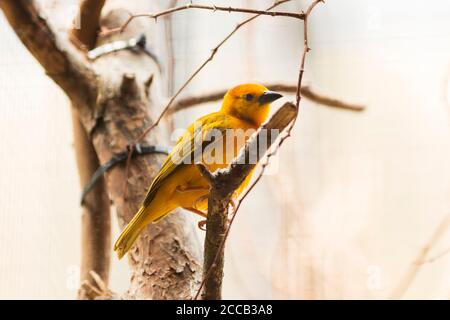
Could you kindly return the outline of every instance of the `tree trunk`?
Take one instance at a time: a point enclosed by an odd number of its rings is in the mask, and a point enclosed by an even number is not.
[[[94,67],[100,79],[99,96],[96,105],[89,108],[96,111],[84,117],[84,123],[96,123],[91,130],[91,137],[101,163],[107,162],[116,154],[121,152],[152,123],[151,110],[157,109],[157,91],[147,87],[152,76],[151,86],[156,85],[160,78],[157,64],[147,54],[128,51],[121,51],[114,54],[106,55],[98,59]],[[179,299],[191,299],[195,293],[201,278],[200,250],[193,229],[182,212],[176,212],[157,224],[147,227],[128,256],[132,273],[130,288],[126,298]],[[125,165],[117,166],[106,174],[107,185],[111,197],[116,207],[120,225],[124,227],[132,218],[145,196],[148,186],[158,171],[163,159],[162,155],[147,155],[134,158],[129,168],[129,177],[125,176]],[[129,16],[126,10],[116,9],[106,14],[102,25],[110,29],[122,25]],[[108,42],[139,36],[143,30],[150,30],[147,24],[141,22],[131,24],[123,34],[113,36],[101,41]],[[149,145],[165,144],[160,128],[156,127],[142,143]],[[127,195],[124,199],[125,180],[127,184]]]
[[[45,69],[47,73],[65,92],[76,107],[74,111],[95,151],[99,163],[105,163],[115,155],[124,151],[152,122],[152,114],[158,112],[160,80],[159,68],[148,54],[126,50],[101,57],[93,63],[89,62],[82,51],[74,46],[68,39],[67,33],[55,33],[41,14],[32,0],[0,0],[0,7],[14,30],[27,48]],[[129,254],[129,262],[132,271],[130,289],[124,298],[153,299],[191,299],[195,294],[201,278],[201,263],[200,244],[193,231],[194,226],[187,222],[186,213],[176,212],[157,224],[147,227]],[[124,199],[125,165],[117,166],[106,174],[106,183],[109,194],[117,210],[119,221],[122,227],[133,217],[162,161],[162,155],[141,155],[132,160],[127,181],[128,187],[128,197]],[[131,24],[124,33],[104,38],[99,44],[138,36],[145,32],[148,40],[152,39],[151,29],[148,22],[140,21]],[[101,25],[111,28],[121,26],[129,16],[127,9],[115,9],[109,5],[112,1],[108,1],[108,11],[103,13],[104,20]],[[167,143],[160,127],[156,127],[142,143],[151,145],[162,145]],[[103,247],[108,246],[108,239],[104,237],[93,241],[100,241]],[[104,227],[108,226],[108,221],[104,220]],[[134,11],[137,2],[132,2]],[[116,2],[122,7],[124,2]],[[153,76],[153,82],[147,81]],[[100,207],[103,202],[95,204]],[[152,87],[147,89],[150,82]],[[83,165],[84,160],[78,163]]]

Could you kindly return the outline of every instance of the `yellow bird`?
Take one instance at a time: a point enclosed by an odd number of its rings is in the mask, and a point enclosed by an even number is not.
[[[229,90],[224,97],[221,109],[217,112],[211,113],[198,119],[188,127],[178,140],[175,146],[163,163],[159,172],[153,181],[139,210],[123,231],[116,242],[114,248],[120,259],[124,256],[132,246],[141,232],[148,224],[158,221],[177,208],[182,208],[206,218],[207,204],[207,198],[209,191],[209,184],[200,173],[195,164],[201,162],[212,172],[228,166],[253,132],[257,130],[267,118],[270,110],[270,103],[283,96],[279,93],[270,91],[264,86],[257,84],[243,84]],[[250,180],[251,173],[242,184],[233,197],[237,197],[243,190]]]

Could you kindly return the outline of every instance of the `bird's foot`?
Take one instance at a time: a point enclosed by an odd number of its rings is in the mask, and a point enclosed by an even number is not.
[[[189,211],[204,218],[207,218],[207,214],[204,212],[195,208],[187,207],[184,208],[184,209]],[[206,226],[206,219],[198,222],[198,226],[200,230],[206,231],[205,224]]]
[[[199,204],[204,201],[208,199],[208,194],[206,194],[202,196],[197,199],[196,200],[193,207],[197,209]]]
[[[203,231],[206,231],[206,224],[207,220],[202,220],[198,222],[198,228]]]

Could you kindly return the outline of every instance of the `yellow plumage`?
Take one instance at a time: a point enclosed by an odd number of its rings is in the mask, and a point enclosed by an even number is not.
[[[208,182],[202,177],[194,163],[201,162],[212,172],[229,165],[254,130],[258,129],[268,116],[270,109],[270,103],[282,95],[267,90],[264,86],[256,84],[244,84],[229,90],[225,96],[220,111],[209,114],[198,119],[186,129],[184,133],[178,140],[175,146],[163,163],[161,168],[151,185],[141,207],[134,217],[122,232],[115,245],[114,249],[120,258],[124,256],[134,243],[142,230],[150,223],[158,221],[175,209],[180,207],[202,215],[207,209]],[[240,194],[251,179],[251,173],[236,192],[236,197]],[[229,145],[228,133],[238,132],[239,128],[242,137],[232,136],[233,144]],[[223,150],[223,154],[217,153]]]

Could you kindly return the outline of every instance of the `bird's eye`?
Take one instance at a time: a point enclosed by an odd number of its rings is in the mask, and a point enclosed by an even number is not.
[[[246,101],[252,101],[254,99],[254,95],[252,94],[245,94],[244,97]]]

